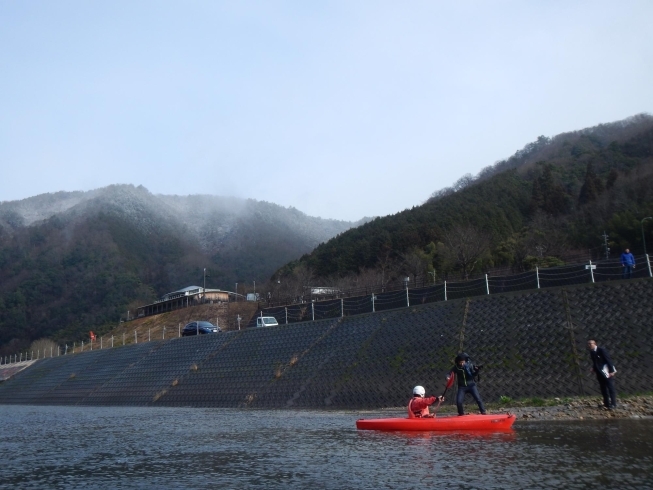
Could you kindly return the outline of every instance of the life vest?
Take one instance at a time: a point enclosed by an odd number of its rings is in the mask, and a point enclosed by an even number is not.
[[[414,397],[410,399],[408,406],[408,418],[422,418],[427,417],[430,415],[429,408],[430,407],[426,406],[420,411],[416,413],[411,409],[412,403],[416,398]]]

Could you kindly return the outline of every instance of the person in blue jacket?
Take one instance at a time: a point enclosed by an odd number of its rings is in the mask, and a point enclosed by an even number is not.
[[[626,279],[631,278],[633,269],[635,268],[635,259],[633,255],[627,247],[621,255],[622,274],[622,278]]]
[[[472,364],[469,360],[469,356],[464,353],[459,353],[455,359],[455,364],[449,374],[456,376],[458,387],[456,402],[459,416],[465,415],[463,406],[464,398],[467,393],[471,394],[478,405],[481,414],[487,414],[474,379],[478,372],[480,367]]]

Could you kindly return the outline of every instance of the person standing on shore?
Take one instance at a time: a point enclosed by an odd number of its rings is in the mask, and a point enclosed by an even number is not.
[[[595,339],[589,339],[587,345],[593,365],[591,370],[596,374],[603,397],[605,407],[611,410],[616,408],[616,393],[613,380],[616,369],[606,349],[602,347],[598,347]]]
[[[458,384],[458,389],[456,401],[459,416],[465,415],[463,406],[464,398],[467,393],[471,394],[474,399],[477,403],[481,414],[487,414],[474,379],[481,366],[476,366],[469,362],[469,357],[466,353],[461,353],[456,356],[454,365],[450,372],[450,376],[456,376]]]
[[[633,270],[635,267],[635,259],[633,255],[627,247],[621,255],[622,274],[622,278],[627,279],[631,278]]]

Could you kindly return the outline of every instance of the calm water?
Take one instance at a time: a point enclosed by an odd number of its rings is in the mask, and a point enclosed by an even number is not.
[[[405,434],[356,431],[355,419],[379,414],[352,412],[241,411],[220,409],[115,408],[0,406],[0,488],[355,488],[509,488],[653,488],[653,420],[635,420],[567,423],[540,422],[517,425],[513,432],[496,434]]]

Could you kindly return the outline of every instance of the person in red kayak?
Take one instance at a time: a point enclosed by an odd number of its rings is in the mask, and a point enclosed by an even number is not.
[[[425,398],[425,389],[421,386],[416,386],[413,390],[413,398],[409,401],[408,408],[408,418],[431,418],[435,417],[435,413],[430,415],[429,406],[438,401],[438,406],[444,399],[442,396]]]

